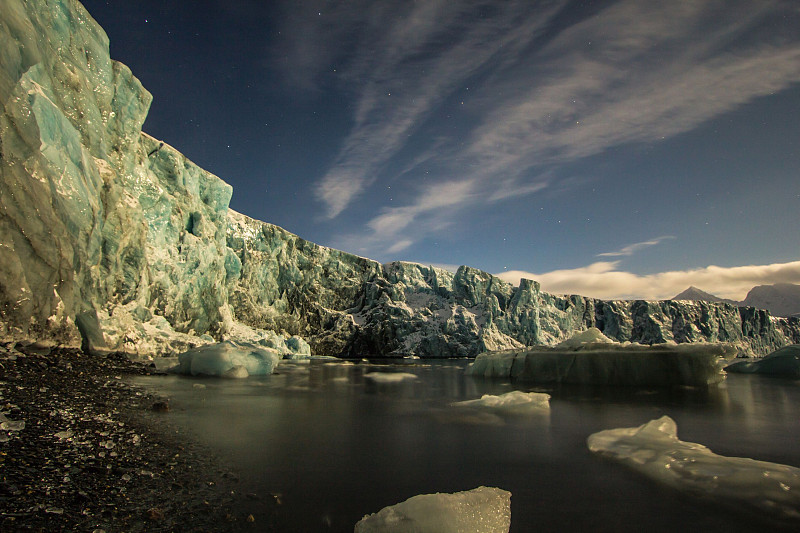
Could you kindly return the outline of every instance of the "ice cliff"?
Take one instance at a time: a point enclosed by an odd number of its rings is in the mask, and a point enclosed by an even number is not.
[[[382,264],[311,243],[273,225],[230,211],[231,186],[187,160],[180,152],[140,131],[152,98],[126,66],[110,59],[107,35],[76,0],[4,0],[0,18],[0,317],[0,337],[72,344],[87,343],[130,352],[152,354],[174,352],[215,341],[236,340],[285,352],[307,353],[309,346],[317,354],[361,357],[365,355],[473,356],[482,351],[555,344],[589,327],[596,327],[613,340],[647,343],[732,342],[751,353],[764,354],[800,340],[800,319],[776,319],[763,310],[702,302],[606,301],[545,293],[531,280],[514,287],[482,271],[463,266],[455,273],[411,263]]]

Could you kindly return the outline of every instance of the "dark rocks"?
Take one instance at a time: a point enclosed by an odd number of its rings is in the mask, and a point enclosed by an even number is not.
[[[238,477],[222,469],[220,460],[169,428],[168,414],[153,413],[151,406],[168,403],[130,385],[125,378],[134,374],[150,374],[151,368],[131,362],[119,354],[89,356],[76,349],[51,348],[44,345],[0,345],[0,480],[0,531],[252,531],[246,518],[253,510],[241,511],[237,499],[248,501],[237,493]],[[258,521],[262,532],[266,521]]]

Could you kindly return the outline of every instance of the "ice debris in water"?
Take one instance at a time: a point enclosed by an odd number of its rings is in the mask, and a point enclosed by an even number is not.
[[[281,359],[281,354],[275,350],[250,344],[226,341],[219,343],[211,344],[192,349],[179,355],[177,365],[170,368],[168,372],[195,376],[199,375],[235,378],[244,378],[250,376],[271,374]]]
[[[428,494],[414,496],[401,503],[384,508],[376,513],[366,516],[355,525],[355,533],[404,533],[409,532],[432,533],[507,533],[510,528],[511,514],[510,503],[511,493],[498,488],[482,486],[468,491],[449,494],[445,493]]]
[[[550,395],[545,393],[539,393],[533,392],[527,393],[520,391],[512,391],[498,396],[486,394],[479,399],[465,401],[455,402],[450,405],[460,407],[466,407],[483,408],[500,411],[518,413],[540,412],[543,410],[549,410],[549,405]]]
[[[762,358],[751,361],[738,361],[733,363],[725,368],[725,372],[736,373],[752,373],[789,378],[800,378],[800,344],[794,344],[777,350]]]
[[[678,440],[676,423],[667,415],[638,427],[611,429],[593,434],[586,440],[590,451],[614,459],[655,480],[677,489],[712,498],[720,502],[753,508],[782,520],[800,521],[800,468],[747,458],[721,456],[714,453],[704,445]]]
[[[417,379],[416,374],[396,372],[398,373],[382,372],[371,372],[364,375],[364,379],[369,379],[377,383],[395,383],[411,379]]]
[[[591,328],[554,347],[537,347],[480,354],[467,369],[467,374],[478,377],[515,379],[529,382],[637,386],[704,386],[719,382],[725,377],[721,367],[725,358],[734,354],[736,349],[726,344],[671,344],[641,345],[611,341],[595,328]]]

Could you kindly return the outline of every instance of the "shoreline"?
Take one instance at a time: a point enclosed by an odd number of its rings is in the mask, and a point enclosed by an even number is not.
[[[0,343],[0,524],[0,531],[89,531],[94,533],[120,531],[271,531],[276,502],[246,493],[237,474],[225,462],[187,436],[176,432],[169,421],[169,401],[129,383],[129,376],[159,374],[154,366],[130,361],[124,354],[112,353],[106,356],[89,356],[77,349],[41,346],[36,344]]]

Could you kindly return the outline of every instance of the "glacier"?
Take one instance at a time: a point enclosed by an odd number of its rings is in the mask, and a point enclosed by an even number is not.
[[[586,442],[591,452],[616,460],[658,482],[694,495],[715,500],[726,505],[746,508],[773,517],[777,520],[796,524],[800,517],[800,469],[792,466],[739,457],[728,457],[715,454],[704,445],[678,440],[676,422],[667,415],[637,427],[610,429],[591,434]]]
[[[427,494],[414,496],[403,502],[382,509],[376,513],[366,516],[354,526],[355,533],[394,533],[409,532],[432,533],[459,533],[463,532],[486,533],[507,533],[510,528],[511,513],[510,506],[511,493],[498,488],[482,486],[471,490],[449,494],[445,493]]]
[[[366,356],[472,357],[487,351],[519,350],[532,346],[552,346],[594,326],[612,341],[646,344],[731,343],[741,355],[764,355],[789,344],[800,343],[800,318],[773,318],[767,311],[724,304],[666,301],[605,301],[574,295],[555,295],[544,292],[535,281],[523,280],[517,288],[487,273],[464,265],[455,272],[409,262],[381,263],[311,243],[275,225],[253,219],[229,209],[232,186],[194,164],[176,149],[141,130],[153,97],[126,66],[110,58],[108,36],[76,0],[33,1],[5,0],[0,15],[0,236],[0,338],[6,341],[33,340],[68,346],[84,346],[89,353],[120,351],[135,357],[173,355],[207,344],[229,341],[263,345],[289,357],[315,355],[360,358]]]

